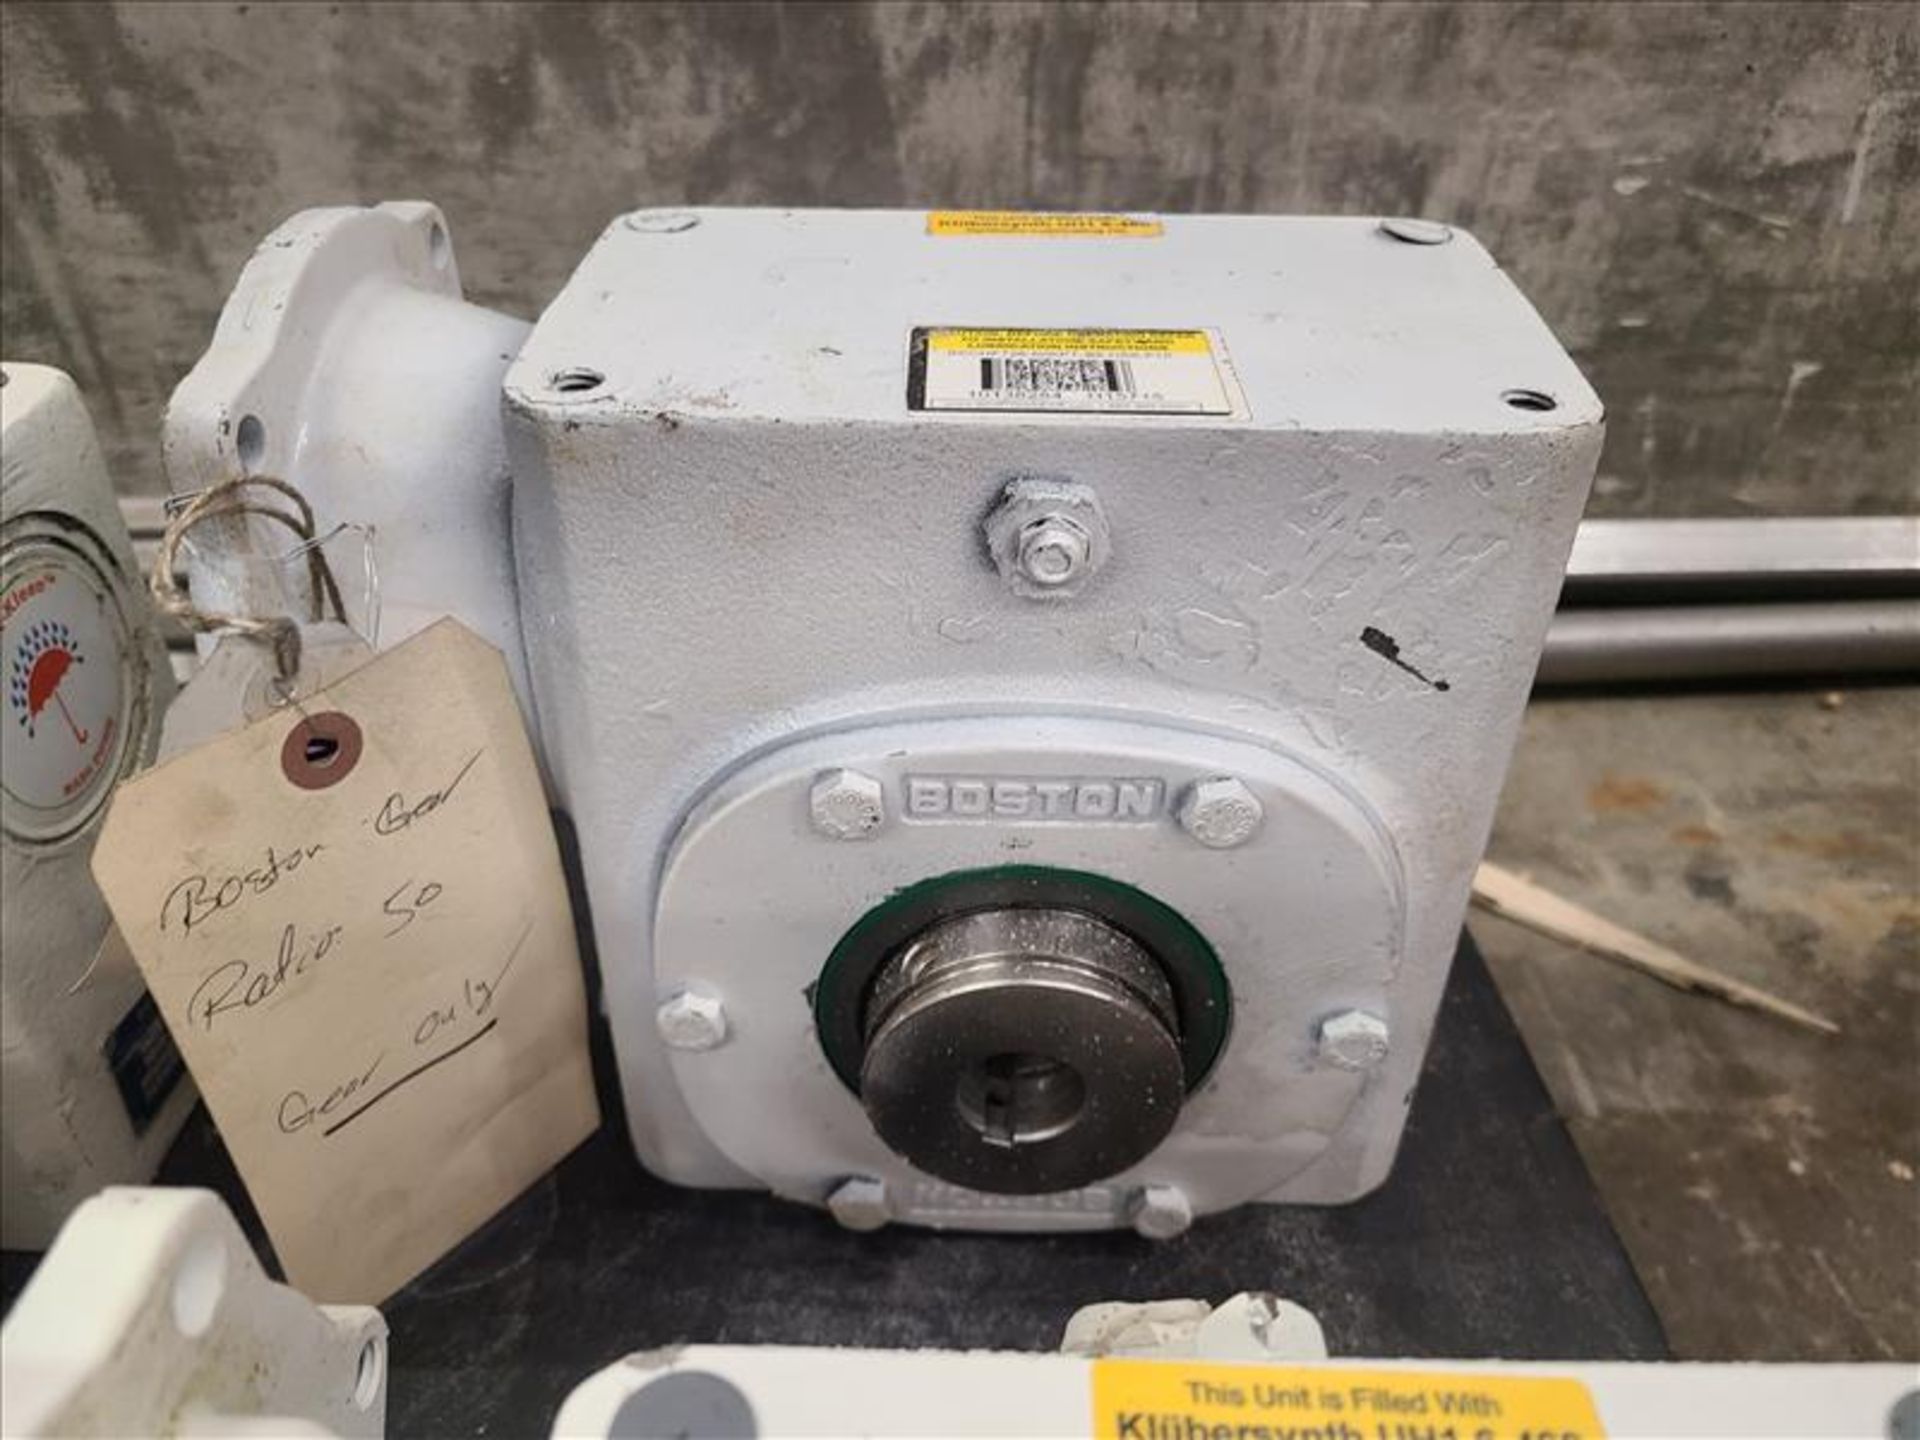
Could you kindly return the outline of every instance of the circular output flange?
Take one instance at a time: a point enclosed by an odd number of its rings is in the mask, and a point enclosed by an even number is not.
[[[858,1095],[882,1140],[922,1171],[968,1189],[1009,1194],[1043,1194],[1078,1188],[1127,1169],[1150,1153],[1173,1128],[1188,1090],[1202,1079],[1224,1041],[1228,1012],[1226,983],[1210,947],[1180,916],[1138,890],[1098,876],[1033,867],[1006,867],[937,878],[907,890],[865,916],[836,948],[816,993],[816,1024],[835,1068]]]
[[[940,921],[886,964],[867,1004],[867,1043],[861,1070],[862,1101],[883,1141],[926,1172],[973,1189],[1006,1193],[1043,1193],[1076,1188],[1116,1173],[1144,1158],[1171,1130],[1185,1096],[1171,989],[1154,958],[1123,933],[1089,915],[1060,909],[1003,908]]]

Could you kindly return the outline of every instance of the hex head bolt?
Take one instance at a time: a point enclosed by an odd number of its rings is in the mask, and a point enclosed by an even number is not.
[[[1076,595],[1106,562],[1111,549],[1111,530],[1097,495],[1089,486],[1074,481],[1024,477],[1009,482],[985,524],[986,546],[1003,580],[1016,595],[1035,600],[1061,600]]]
[[[809,799],[811,821],[817,832],[837,840],[859,840],[869,838],[879,830],[885,819],[884,791],[880,781],[863,773],[847,769],[837,769],[821,773],[811,788]]]
[[[842,1227],[857,1232],[878,1230],[892,1218],[885,1181],[869,1177],[852,1177],[841,1182],[829,1195],[826,1202],[829,1212]]]
[[[1176,819],[1188,835],[1209,848],[1222,849],[1237,847],[1251,838],[1261,826],[1265,815],[1260,801],[1244,783],[1232,777],[1215,777],[1196,782],[1182,795],[1176,810]]]
[[[1337,1013],[1320,1022],[1317,1035],[1318,1055],[1323,1062],[1348,1070],[1361,1071],[1373,1068],[1385,1059],[1390,1049],[1390,1033],[1386,1022],[1376,1015],[1356,1009]]]
[[[1194,1217],[1189,1199],[1180,1187],[1171,1185],[1148,1185],[1135,1192],[1128,1203],[1127,1216],[1134,1230],[1143,1237],[1154,1240],[1167,1240],[1176,1238],[1190,1228]]]
[[[717,1047],[726,1041],[729,1028],[723,1005],[717,997],[692,990],[683,990],[662,1003],[656,1013],[656,1027],[663,1041],[671,1048],[686,1051],[706,1051]]]

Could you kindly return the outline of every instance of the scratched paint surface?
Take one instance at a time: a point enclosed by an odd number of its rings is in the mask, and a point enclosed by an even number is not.
[[[475,298],[529,316],[545,305],[610,216],[627,207],[683,203],[1422,213],[1470,225],[1510,269],[1607,398],[1614,421],[1592,508],[1613,515],[1886,511],[1911,505],[1920,434],[1920,10],[1901,5],[1643,6],[820,5],[515,6],[465,3],[155,6],[13,4],[0,11],[4,324],[10,355],[64,365],[86,388],[124,489],[161,489],[155,434],[164,397],[198,354],[243,258],[274,225],[300,206],[418,196],[444,206]]]

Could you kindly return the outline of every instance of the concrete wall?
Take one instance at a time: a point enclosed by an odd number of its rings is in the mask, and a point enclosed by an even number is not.
[[[256,241],[289,212],[315,204],[426,196],[447,210],[470,289],[480,300],[531,316],[611,216],[638,204],[745,203],[1431,214],[1472,227],[1508,265],[1607,398],[1613,421],[1595,513],[1656,515],[1909,510],[1920,471],[1920,6],[1812,3],[1764,5],[936,5],[54,4],[8,3],[0,13],[4,351],[71,369],[90,395],[124,487],[160,489],[156,423],[167,393],[200,351],[232,278]]]

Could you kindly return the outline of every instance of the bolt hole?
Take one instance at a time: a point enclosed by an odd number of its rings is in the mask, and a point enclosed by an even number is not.
[[[606,378],[602,372],[587,367],[573,367],[554,372],[549,379],[550,387],[560,393],[569,395],[582,394],[595,390],[604,384]]]
[[[209,1328],[224,1292],[228,1259],[226,1246],[217,1235],[202,1234],[191,1242],[174,1275],[171,1293],[171,1311],[176,1326],[185,1336],[198,1337]]]
[[[385,1350],[384,1340],[377,1336],[367,1339],[359,1351],[351,1403],[357,1408],[363,1410],[369,1409],[377,1398],[384,1378]]]
[[[243,469],[249,474],[257,472],[264,458],[266,442],[266,433],[264,425],[257,415],[247,414],[239,420],[235,433],[236,452]]]
[[[436,220],[431,226],[428,236],[428,253],[430,263],[435,270],[444,270],[449,262],[451,255],[449,238],[444,226]]]
[[[1529,389],[1511,389],[1504,392],[1501,397],[1507,405],[1516,409],[1532,412],[1549,412],[1557,409],[1558,403],[1554,397],[1545,392]]]
[[[1392,239],[1408,244],[1422,246],[1432,246],[1446,244],[1454,237],[1451,228],[1443,223],[1423,219],[1402,217],[1382,220],[1378,228]]]
[[[640,211],[627,215],[624,222],[628,228],[641,233],[658,234],[669,234],[682,233],[699,225],[699,216],[686,212],[661,211]]]
[[[1002,1052],[974,1065],[962,1076],[955,1097],[962,1118],[989,1145],[1008,1149],[1057,1137],[1072,1128],[1079,1120],[1086,1102],[1086,1083],[1078,1070],[1059,1059],[1023,1052]]]

